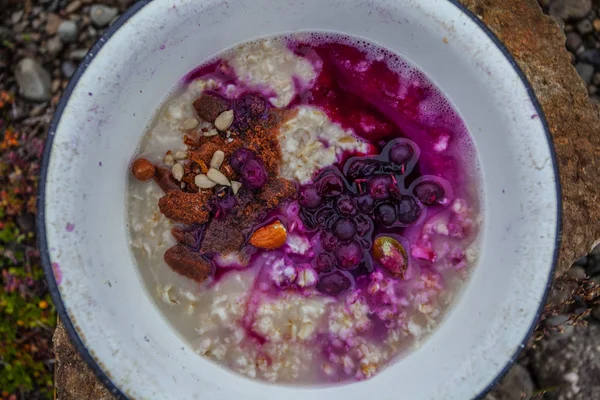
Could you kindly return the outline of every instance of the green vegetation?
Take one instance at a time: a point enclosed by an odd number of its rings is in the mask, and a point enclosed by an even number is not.
[[[5,400],[53,398],[53,368],[54,358],[51,339],[56,322],[56,314],[47,291],[35,238],[35,203],[39,170],[39,161],[43,143],[41,139],[24,135],[14,131],[7,121],[6,116],[13,102],[12,94],[0,91],[0,300],[0,397]]]

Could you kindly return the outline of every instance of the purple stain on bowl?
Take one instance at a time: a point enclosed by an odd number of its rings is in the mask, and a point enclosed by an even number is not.
[[[103,166],[101,165],[103,165],[101,161],[100,161],[98,165],[101,167]]]
[[[69,232],[73,232],[75,228],[75,225],[71,223],[67,223],[66,227],[66,231]]]
[[[59,263],[55,262],[54,262],[51,264],[53,272],[57,285],[60,285],[62,281],[62,274]]]

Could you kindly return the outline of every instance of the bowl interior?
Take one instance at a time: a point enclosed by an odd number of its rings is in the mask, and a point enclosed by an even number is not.
[[[42,245],[47,245],[46,260],[56,301],[60,300],[88,354],[115,385],[130,398],[254,399],[303,398],[308,390],[314,399],[330,399],[332,395],[348,399],[363,399],[376,394],[380,400],[397,399],[399,387],[405,399],[473,398],[483,391],[512,359],[535,320],[552,270],[557,236],[558,191],[551,146],[537,104],[510,60],[473,18],[450,0],[306,0],[301,2],[284,0],[228,1],[157,0],[139,4],[109,30],[86,58],[61,103],[51,130],[42,196]],[[239,377],[198,356],[166,322],[147,293],[128,249],[125,193],[128,164],[153,114],[183,75],[214,54],[237,43],[265,35],[300,30],[327,30],[365,37],[396,52],[427,74],[456,106],[476,142],[484,178],[484,228],[481,258],[469,284],[445,321],[421,348],[368,381],[349,385],[310,389],[269,385]]]

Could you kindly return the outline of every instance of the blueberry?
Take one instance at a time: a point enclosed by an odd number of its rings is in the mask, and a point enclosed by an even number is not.
[[[304,207],[312,209],[317,208],[322,203],[322,199],[314,185],[303,186],[300,190],[299,197],[299,203]]]
[[[354,179],[363,178],[367,178],[371,176],[377,172],[381,167],[380,161],[374,159],[362,158],[354,158],[349,160],[346,164],[345,169],[346,170],[345,175],[349,178]]]
[[[232,169],[237,173],[241,173],[242,167],[246,162],[250,160],[255,158],[255,153],[251,150],[244,148],[240,148],[233,153],[230,157],[229,163]]]
[[[385,226],[390,226],[394,224],[397,219],[396,208],[392,205],[388,203],[385,203],[378,206],[375,210],[374,215],[378,222],[379,222]]]
[[[334,233],[340,240],[344,241],[352,238],[356,233],[357,229],[356,225],[351,219],[341,218],[337,220],[334,226]]]
[[[336,206],[337,204],[337,209],[340,214],[347,216],[351,216],[356,214],[357,212],[353,199],[347,196],[341,196],[337,201]]]
[[[265,167],[259,161],[255,159],[251,159],[244,164],[241,169],[242,180],[242,184],[246,187],[250,189],[259,189],[267,183],[268,177]]]
[[[334,250],[337,246],[339,242],[338,237],[331,233],[332,232],[322,231],[320,237],[321,244],[324,250],[329,251]]]
[[[237,200],[233,194],[229,193],[215,200],[213,209],[215,213],[215,217],[218,219],[222,219],[228,215],[231,211],[237,204]]]
[[[352,278],[345,273],[340,271],[334,271],[332,273],[320,276],[317,284],[317,288],[320,292],[328,295],[335,296],[339,295],[349,290],[352,286]]]
[[[332,271],[335,266],[335,260],[333,256],[327,253],[320,253],[315,259],[314,263],[315,269],[319,272],[323,273]]]
[[[389,154],[389,157],[392,162],[398,165],[403,165],[409,162],[413,156],[415,152],[412,146],[406,143],[399,143],[392,147]]]
[[[344,189],[344,183],[340,177],[335,174],[330,173],[323,176],[318,180],[317,185],[317,189],[320,196],[325,197],[334,197],[338,196],[343,193]]]
[[[349,243],[340,245],[336,251],[336,258],[338,262],[338,266],[342,269],[348,270],[352,269],[358,265],[362,258],[362,250],[358,243],[354,242]]]
[[[391,187],[394,185],[393,181],[390,175],[376,175],[369,179],[368,183],[367,181],[368,192],[371,197],[376,200],[383,200],[388,198],[390,194],[389,189]]]
[[[373,224],[372,220],[368,217],[361,214],[355,217],[354,220],[358,234],[362,236],[366,234],[373,228]]]
[[[375,202],[373,198],[367,193],[363,193],[358,196],[357,200],[357,204],[360,211],[368,214],[372,212],[375,206]]]
[[[416,221],[420,216],[421,210],[415,199],[411,196],[406,196],[402,196],[402,197],[398,206],[398,221],[404,224],[410,224]]]
[[[444,190],[441,185],[433,181],[423,181],[414,186],[414,193],[421,203],[428,206],[431,206],[444,197]]]
[[[318,225],[324,229],[330,229],[337,220],[338,216],[334,209],[328,205],[322,207],[315,212],[315,220]]]

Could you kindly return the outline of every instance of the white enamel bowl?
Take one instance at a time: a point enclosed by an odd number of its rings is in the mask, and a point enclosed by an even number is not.
[[[157,0],[138,3],[117,20],[86,57],[61,100],[51,128],[44,159],[41,185],[39,223],[43,259],[53,297],[72,340],[103,382],[117,394],[132,399],[238,399],[275,400],[338,399],[416,400],[471,399],[482,395],[509,366],[535,324],[555,262],[560,216],[560,201],[555,158],[543,116],[529,84],[503,46],[472,14],[450,0],[227,0]],[[127,168],[142,133],[165,97],[187,72],[224,48],[258,36],[299,30],[330,30],[365,37],[395,51],[426,73],[449,97],[463,117],[477,145],[484,175],[485,221],[481,258],[465,291],[449,315],[422,348],[367,381],[334,387],[316,388],[270,385],[238,376],[196,355],[159,313],[144,286],[128,249],[125,215]]]

